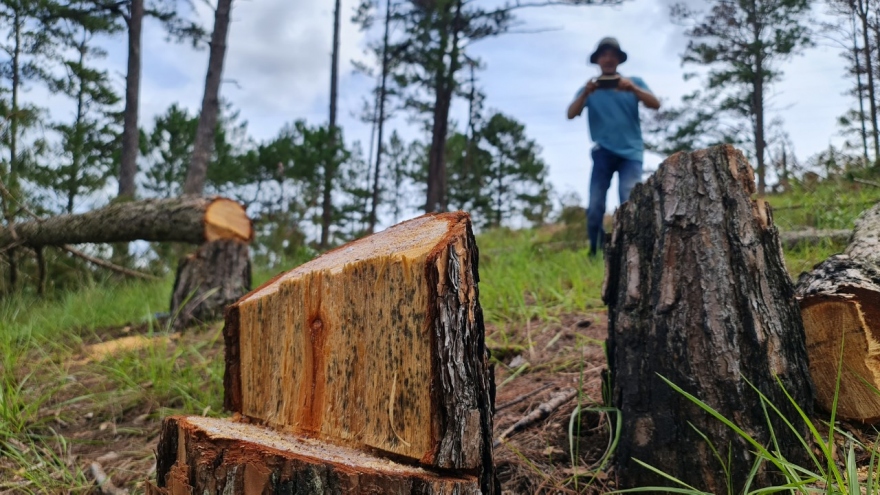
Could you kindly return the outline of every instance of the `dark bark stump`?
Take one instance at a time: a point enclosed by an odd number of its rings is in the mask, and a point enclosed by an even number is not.
[[[482,494],[497,494],[492,458],[492,414],[494,385],[485,345],[482,313],[478,300],[477,250],[468,215],[460,212],[422,216],[339,248],[274,279],[229,307],[224,332],[226,344],[225,407],[269,426],[364,451],[377,451],[438,472],[468,473],[479,478]]]
[[[171,299],[170,312],[174,328],[184,328],[195,323],[206,323],[222,318],[226,307],[248,293],[251,288],[251,268],[248,244],[235,240],[217,240],[203,245],[194,253],[182,259],[179,263]]]
[[[816,387],[817,403],[826,410],[832,409],[839,373],[840,379],[837,408],[837,417],[868,423],[880,422],[880,398],[873,388],[880,388],[880,205],[876,205],[862,214],[858,220],[848,246],[843,254],[836,255],[819,264],[810,273],[801,275],[796,289],[805,325],[811,375]],[[839,364],[843,345],[843,367]]]
[[[274,431],[268,428],[229,420],[198,417],[168,417],[164,421],[159,443],[156,486],[148,482],[146,493],[153,495],[199,494],[203,493],[237,495],[280,494],[326,495],[347,494],[477,495],[481,493],[479,479],[469,475],[443,475],[420,468],[401,464],[348,448],[329,445]]]
[[[785,269],[778,234],[766,202],[749,198],[755,191],[753,171],[741,153],[727,145],[691,153],[679,153],[667,159],[652,178],[635,188],[630,199],[615,213],[613,233],[607,247],[604,299],[609,307],[608,353],[613,405],[621,410],[623,424],[615,459],[615,472],[621,488],[643,486],[670,486],[670,482],[633,462],[636,458],[704,491],[727,493],[727,476],[696,428],[706,435],[725,459],[730,448],[730,474],[734,493],[740,493],[754,463],[753,447],[662,381],[659,374],[705,402],[748,432],[764,446],[770,446],[770,431],[758,396],[747,381],[753,384],[808,436],[795,411],[776,381],[777,376],[802,409],[812,411],[813,393],[808,371],[803,329],[791,281]],[[780,451],[790,462],[810,467],[807,451],[775,416],[772,423]],[[765,463],[757,473],[753,489],[781,481]]]

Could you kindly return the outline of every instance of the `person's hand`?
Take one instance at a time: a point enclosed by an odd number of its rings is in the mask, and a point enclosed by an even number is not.
[[[626,91],[635,92],[637,91],[637,87],[633,81],[629,78],[621,77],[618,82],[617,89],[621,91]]]
[[[585,94],[588,95],[595,91],[598,87],[598,82],[594,79],[590,79],[587,83],[585,87]]]

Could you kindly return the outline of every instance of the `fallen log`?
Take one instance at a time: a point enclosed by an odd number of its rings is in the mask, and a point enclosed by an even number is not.
[[[777,379],[800,407],[809,414],[813,403],[803,331],[792,282],[785,269],[777,230],[767,203],[750,197],[755,192],[754,173],[742,154],[729,145],[690,153],[679,153],[669,157],[646,183],[638,185],[615,215],[613,233],[606,247],[606,277],[603,297],[609,308],[609,333],[607,345],[613,406],[619,409],[623,420],[614,461],[619,487],[679,486],[634,461],[640,460],[706,493],[740,493],[751,477],[751,490],[775,484],[772,464],[763,461],[751,474],[756,459],[753,446],[662,380],[661,376],[698,398],[794,465],[811,466],[810,454],[790,428],[771,412],[770,426],[756,388],[791,421],[805,439],[809,435]],[[726,467],[712,453],[717,450]]]
[[[880,260],[880,203],[862,213],[857,221],[849,244],[843,254],[835,255],[815,266],[812,271],[800,277],[796,289],[806,332],[811,374],[816,387],[817,401],[822,408],[831,411],[839,377],[840,381],[836,413],[840,418],[868,423],[880,422],[880,354]]]
[[[117,203],[82,214],[63,215],[20,223],[0,228],[0,251],[19,245],[35,247],[85,243],[113,243],[139,240],[163,242],[180,242],[198,244],[219,239],[236,239],[249,243],[253,236],[252,226],[243,207],[237,202],[225,198],[184,197],[167,199],[154,199]]]
[[[398,463],[354,449],[318,442],[254,425],[226,420],[200,417],[169,417],[164,420],[159,442],[157,473],[158,486],[147,482],[147,495],[172,495],[188,493],[204,493],[238,495],[261,494],[294,494],[325,495],[348,494],[476,495],[481,493],[478,477],[466,474],[439,474],[420,468]]]
[[[847,242],[851,235],[851,231],[838,229],[808,229],[802,230],[780,232],[779,236],[785,250],[792,250],[800,246],[814,246],[826,241],[829,241],[836,244],[842,244]]]
[[[494,384],[484,340],[482,312],[478,300],[477,250],[468,215],[460,212],[420,217],[341,247],[272,280],[228,308],[224,335],[226,345],[225,408],[240,414],[243,421],[226,421],[223,428],[236,429],[241,422],[259,424],[264,431],[289,433],[327,449],[343,448],[415,466],[441,480],[424,491],[415,474],[401,474],[388,489],[347,488],[329,491],[340,493],[455,493],[451,478],[464,493],[498,494],[492,459],[492,416]],[[160,442],[158,489],[168,489],[178,478],[196,493],[215,490],[204,479],[220,479],[232,469],[209,463],[201,475],[188,468],[172,476],[167,474],[184,456],[182,448],[170,443],[180,436],[168,432]],[[223,439],[194,433],[192,452],[252,452],[253,435],[228,435]],[[372,478],[364,464],[349,465],[330,455],[318,458],[329,483],[338,475]],[[299,467],[287,467],[262,448],[247,461],[282,479],[288,471],[303,472]]]

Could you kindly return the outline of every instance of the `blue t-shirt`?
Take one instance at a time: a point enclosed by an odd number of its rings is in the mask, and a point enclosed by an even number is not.
[[[644,144],[642,136],[639,116],[638,99],[632,91],[619,91],[615,89],[597,89],[586,100],[585,107],[588,111],[588,121],[590,134],[593,141],[603,148],[617,155],[630,160],[643,161]],[[651,91],[642,79],[637,77],[631,77],[632,83],[647,91]],[[586,89],[582,87],[577,93],[576,98]]]

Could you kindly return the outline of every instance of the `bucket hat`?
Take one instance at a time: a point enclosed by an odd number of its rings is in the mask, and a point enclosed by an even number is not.
[[[624,63],[627,59],[627,53],[621,50],[620,45],[616,38],[610,37],[604,37],[599,43],[595,51],[591,55],[589,59],[590,63],[594,64],[598,63],[598,56],[605,48],[611,48],[617,52],[619,59],[619,63]]]

